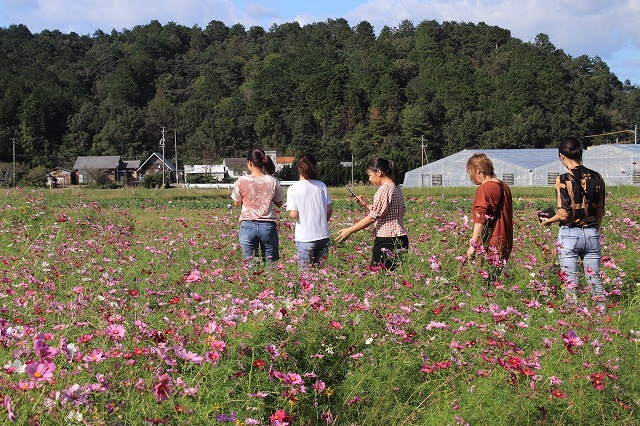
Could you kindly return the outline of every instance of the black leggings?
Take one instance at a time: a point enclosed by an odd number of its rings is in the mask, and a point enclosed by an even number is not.
[[[408,250],[409,244],[408,237],[405,235],[402,236],[394,237],[375,237],[372,255],[371,266],[383,266],[387,269],[392,270],[399,264],[399,258],[404,252]]]

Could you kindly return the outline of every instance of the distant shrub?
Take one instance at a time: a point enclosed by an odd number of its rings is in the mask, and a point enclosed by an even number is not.
[[[24,186],[44,187],[46,185],[47,177],[47,171],[46,166],[40,165],[31,169],[23,176],[21,181]]]
[[[143,176],[142,185],[145,188],[161,188],[163,179],[162,174],[156,173],[157,174]],[[170,184],[168,177],[165,177],[165,188],[169,188]]]

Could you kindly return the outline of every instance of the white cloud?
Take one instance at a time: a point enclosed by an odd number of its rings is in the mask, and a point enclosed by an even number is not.
[[[231,0],[182,0],[178,2],[171,0],[106,0],[98,1],[76,0],[32,0],[28,3],[12,3],[2,19],[8,24],[19,23],[27,25],[32,32],[38,32],[44,29],[57,29],[64,32],[77,32],[81,34],[92,34],[97,28],[109,33],[112,29],[120,30],[132,28],[137,25],[145,25],[154,19],[163,23],[174,22],[187,26],[197,25],[204,26],[213,19],[232,24],[250,20],[243,13],[238,11]]]
[[[250,18],[254,19],[259,22],[265,20],[277,19],[281,18],[278,12],[273,10],[271,7],[268,7],[258,3],[250,3],[245,6],[244,10]]]

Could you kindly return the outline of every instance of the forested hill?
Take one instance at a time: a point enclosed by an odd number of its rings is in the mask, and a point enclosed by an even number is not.
[[[621,83],[600,58],[572,57],[555,47],[544,33],[531,44],[512,37],[508,30],[484,24],[424,21],[416,25],[406,20],[394,28],[384,27],[378,36],[367,21],[351,26],[344,18],[301,26],[293,22],[269,28],[230,26],[214,20],[204,28],[154,22],[128,30],[82,36],[52,30],[34,34],[23,24],[0,29],[0,161],[11,161],[13,136],[16,140],[17,161],[69,168],[77,155],[119,155],[126,159],[143,159],[158,149],[163,125],[167,132],[167,157],[173,157],[175,133],[180,163],[201,163],[244,154],[253,145],[275,149],[286,155],[310,151],[324,161],[338,161],[380,154],[400,160],[407,170],[421,160],[420,137],[424,136],[431,161],[465,148],[523,148],[553,146],[562,134],[588,135],[624,129],[640,123],[640,88],[628,82]]]

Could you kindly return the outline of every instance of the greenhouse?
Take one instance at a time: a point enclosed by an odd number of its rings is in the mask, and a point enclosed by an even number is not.
[[[559,160],[557,147],[550,149],[509,149],[465,150],[405,173],[403,187],[460,186],[469,186],[473,185],[466,172],[466,161],[475,153],[485,153],[492,159],[496,176],[511,186],[549,186],[554,184],[556,176],[567,171]],[[611,144],[588,148],[583,154],[583,164],[587,167],[598,171],[609,185],[623,185],[640,184],[640,145]]]

